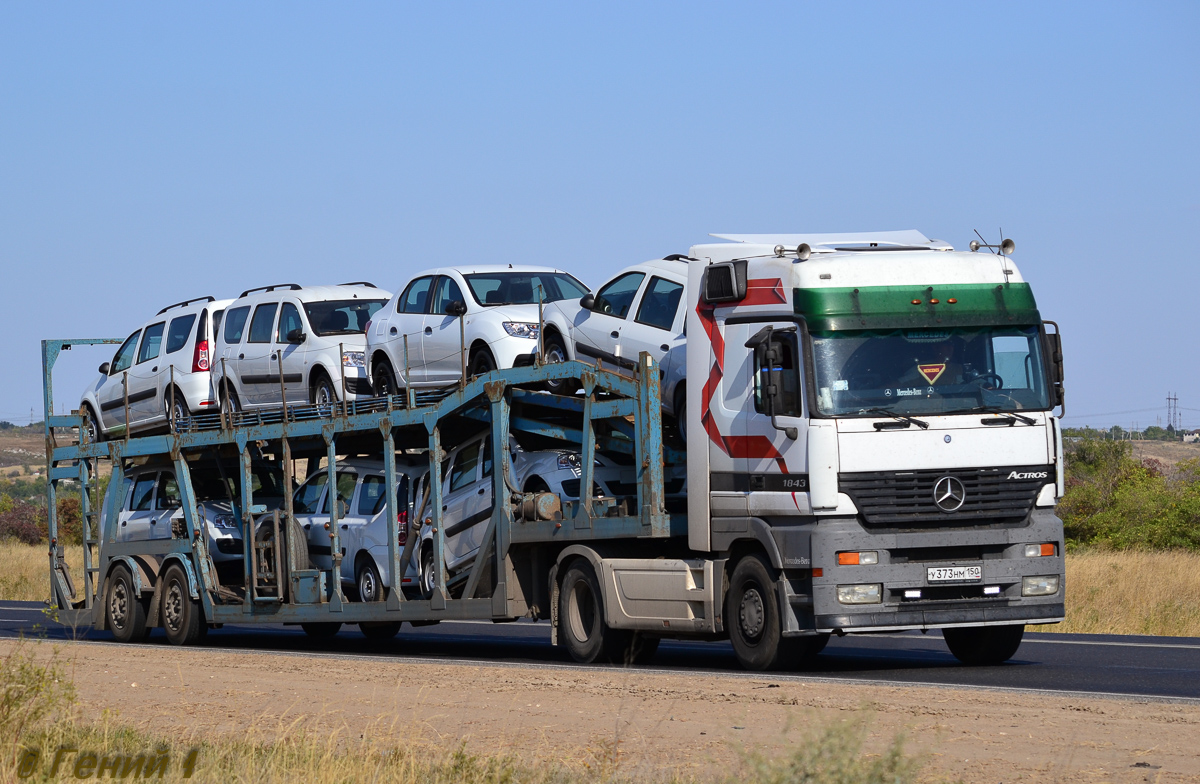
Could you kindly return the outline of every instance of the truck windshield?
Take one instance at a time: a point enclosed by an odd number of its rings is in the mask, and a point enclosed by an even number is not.
[[[812,333],[812,346],[819,413],[829,416],[878,416],[877,408],[900,414],[944,414],[983,410],[1008,411],[1025,409],[1044,410],[1050,407],[1037,326],[1012,327],[826,332]]]

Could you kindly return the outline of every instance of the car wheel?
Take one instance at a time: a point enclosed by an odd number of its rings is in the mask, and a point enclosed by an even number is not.
[[[556,364],[568,361],[568,356],[563,338],[557,333],[553,333],[546,337],[543,346],[543,357],[546,364]],[[553,380],[547,380],[544,385],[546,390],[554,394],[571,394],[574,388],[571,379],[560,378]]]
[[[164,411],[169,432],[176,432],[180,422],[189,417],[189,412],[187,407],[185,398],[177,388],[173,395],[168,391],[164,404]]]
[[[176,645],[190,645],[196,643],[206,633],[207,629],[199,602],[191,597],[188,580],[182,568],[176,563],[168,567],[164,575],[164,583],[161,597],[160,616],[168,641]]]
[[[686,399],[686,390],[682,389],[677,393],[674,410],[675,412],[677,434],[681,442],[686,446],[687,438],[687,422]]]
[[[333,409],[337,402],[337,397],[331,380],[326,376],[322,374],[312,388],[310,402],[317,407],[319,416],[329,416],[333,414]]]
[[[734,568],[727,597],[726,617],[731,641],[739,661],[747,670],[767,670],[776,667],[786,656],[782,642],[782,625],[771,567],[758,555],[750,555],[741,559]]]
[[[329,640],[335,637],[341,629],[342,623],[338,622],[310,622],[300,624],[305,633],[310,637],[317,640]]]
[[[105,606],[107,624],[117,641],[125,643],[142,640],[146,635],[147,610],[146,604],[136,590],[131,573],[125,565],[117,565],[110,575]]]
[[[390,365],[385,359],[376,364],[373,376],[373,394],[378,397],[388,397],[399,393],[399,388],[393,371]]]
[[[96,415],[90,405],[85,405],[83,427],[87,443],[98,443],[104,440],[104,434],[97,419]]]
[[[366,622],[358,624],[361,632],[369,641],[377,643],[384,642],[392,639],[399,631],[401,627],[401,622],[397,621],[392,621],[388,622]]]
[[[1006,625],[1004,626],[956,628],[943,628],[943,636],[951,653],[964,664],[972,666],[998,665],[1014,657],[1023,639],[1024,625]]]
[[[231,391],[222,396],[220,402],[220,408],[223,420],[232,425],[234,415],[241,410],[235,393]]]
[[[379,602],[384,600],[385,596],[384,588],[377,567],[368,557],[358,568],[356,584],[360,601],[365,602]]]
[[[498,367],[489,350],[485,348],[480,348],[472,354],[468,372],[470,376],[478,376],[494,370]]]
[[[432,598],[436,585],[436,577],[435,572],[432,546],[427,546],[422,549],[420,561],[420,583],[421,597],[426,600]]]

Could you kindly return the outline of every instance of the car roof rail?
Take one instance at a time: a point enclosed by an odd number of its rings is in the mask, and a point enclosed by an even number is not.
[[[686,254],[675,253],[663,257],[663,260],[668,261],[694,261],[696,260]]]
[[[291,283],[287,284],[276,284],[248,289],[240,294],[238,298],[243,298],[251,293],[261,291],[269,292],[280,289],[294,290],[300,290],[303,288],[298,284]]]
[[[363,286],[373,288],[379,288],[374,284],[367,281],[355,281],[353,282],[349,282],[337,284],[343,286]]]
[[[205,296],[191,299],[169,305],[160,310],[156,315],[161,315],[171,309],[178,307],[182,307],[192,303],[201,301],[212,302],[216,299],[212,296]]]

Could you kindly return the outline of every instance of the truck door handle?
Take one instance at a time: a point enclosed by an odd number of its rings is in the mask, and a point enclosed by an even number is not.
[[[390,328],[390,334],[394,335],[398,333],[398,329],[394,326]]]
[[[427,335],[431,335],[432,333],[432,327],[428,326],[427,325],[424,329],[424,333]]]
[[[610,336],[615,339],[615,338],[619,338],[619,332],[614,330],[614,331],[610,332]]]

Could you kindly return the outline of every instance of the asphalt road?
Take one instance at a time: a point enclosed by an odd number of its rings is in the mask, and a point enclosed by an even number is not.
[[[833,639],[811,667],[800,673],[774,673],[766,677],[885,683],[891,685],[917,684],[1062,693],[1077,693],[1200,703],[1200,638],[1049,634],[1028,632],[1016,657],[1002,666],[963,667],[949,654],[939,632],[850,636]],[[202,646],[215,652],[262,651],[338,657],[420,657],[426,660],[549,667],[576,666],[562,649],[551,646],[548,623],[445,622],[417,629],[406,625],[395,639],[384,645],[369,644],[354,626],[347,626],[330,642],[313,642],[299,627],[277,626],[250,627],[229,625],[210,631]],[[650,669],[697,673],[741,674],[729,642],[663,641]],[[110,633],[68,628],[49,620],[38,602],[0,602],[0,638],[33,637],[111,641]],[[159,629],[143,645],[169,645]]]

